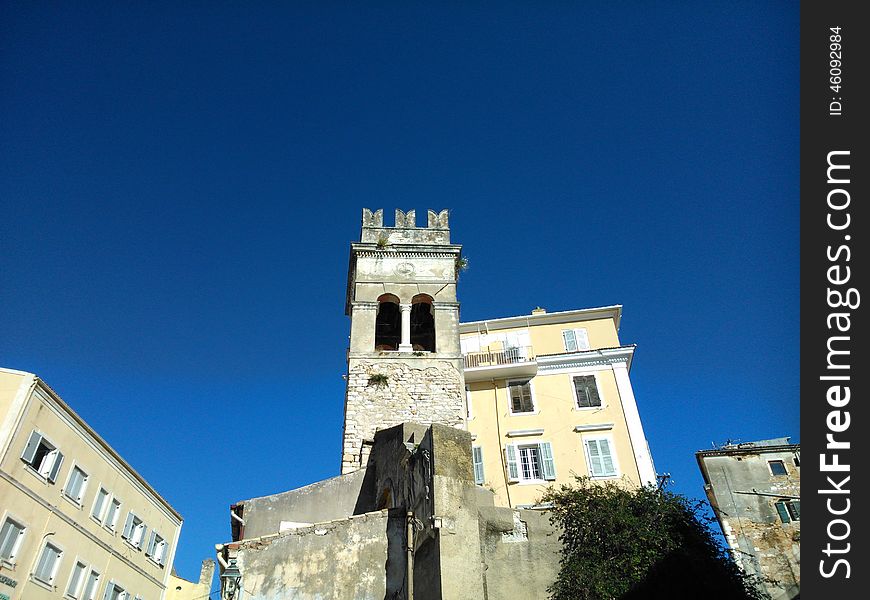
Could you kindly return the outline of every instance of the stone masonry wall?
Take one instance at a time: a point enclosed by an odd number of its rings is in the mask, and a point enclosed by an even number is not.
[[[462,373],[454,361],[421,359],[412,366],[403,361],[356,362],[351,360],[348,374],[342,461],[342,473],[348,473],[360,468],[367,455],[364,449],[364,441],[372,442],[375,431],[408,422],[427,424],[438,423],[463,428],[465,423],[464,386]],[[387,379],[382,384],[371,380],[372,375],[383,375]]]

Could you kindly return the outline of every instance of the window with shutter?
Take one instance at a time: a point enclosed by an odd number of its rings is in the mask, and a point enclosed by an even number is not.
[[[551,444],[550,442],[541,442],[539,445],[543,471],[543,477],[547,480],[556,480],[556,473]]]
[[[99,573],[92,569],[90,572],[82,594],[82,600],[96,600],[96,596],[99,585],[100,575]]]
[[[517,461],[517,455],[516,446],[513,444],[506,444],[505,450],[507,461],[509,480],[512,481],[519,481],[519,469]]]
[[[594,375],[573,376],[576,402],[578,408],[586,408],[601,407],[601,400],[596,379]]]
[[[117,498],[113,498],[109,506],[105,521],[104,526],[113,531],[116,529],[117,523],[120,515],[121,501]]]
[[[67,588],[66,595],[71,598],[78,599],[82,585],[84,582],[84,578],[87,567],[87,565],[79,561],[77,561],[71,574]]]
[[[508,387],[510,399],[510,410],[512,414],[523,413],[530,413],[535,411],[532,395],[530,379],[523,381],[514,381],[508,383]]]
[[[106,489],[101,487],[95,497],[91,515],[97,522],[102,523],[103,521],[103,516],[108,504],[109,493]]]
[[[33,469],[42,477],[53,483],[55,482],[64,457],[54,444],[53,444],[37,431],[33,430],[30,435],[20,458]]]
[[[590,474],[593,477],[613,477],[617,476],[617,472],[615,459],[612,453],[611,442],[608,438],[600,437],[602,438],[590,438],[585,440],[586,450]]]
[[[791,520],[788,512],[785,505],[785,501],[780,500],[775,503],[775,507],[778,513],[780,518],[783,523],[789,523]]]
[[[587,329],[583,328],[576,329],[562,330],[563,339],[566,352],[574,352],[578,351],[589,350],[590,348]]]
[[[40,555],[36,568],[33,573],[34,577],[43,583],[52,584],[54,579],[61,559],[62,553],[61,549],[50,543],[46,543]]]
[[[66,487],[64,491],[65,495],[79,505],[86,489],[86,484],[89,476],[78,466],[74,466],[70,473]]]
[[[482,452],[482,448],[478,446],[474,446],[472,449],[475,483],[479,485],[484,484],[484,474]]]
[[[20,523],[8,517],[7,517],[0,528],[0,560],[13,564],[16,557],[25,533],[25,527]]]

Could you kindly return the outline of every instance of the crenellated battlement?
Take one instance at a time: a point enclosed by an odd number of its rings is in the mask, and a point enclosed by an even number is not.
[[[406,211],[395,209],[394,227],[384,227],[383,208],[373,211],[364,207],[362,215],[362,225],[361,242],[368,243],[407,244],[449,244],[449,229],[448,210],[442,210],[438,212],[427,210],[427,227],[418,227],[416,223],[416,213],[414,209]]]

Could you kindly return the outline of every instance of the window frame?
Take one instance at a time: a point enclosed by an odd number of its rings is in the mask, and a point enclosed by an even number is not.
[[[769,472],[772,477],[785,477],[789,476],[788,470],[785,465],[785,461],[781,459],[772,459],[767,461]],[[779,465],[782,469],[783,473],[774,473],[774,464]]]
[[[145,555],[154,563],[163,568],[166,564],[166,559],[168,552],[168,540],[162,536],[159,532],[152,528],[145,549]]]
[[[56,585],[56,581],[59,569],[63,561],[65,550],[61,545],[51,540],[45,540],[36,556],[34,564],[30,574],[31,580],[43,586],[49,586],[53,589]],[[41,578],[38,572],[43,557],[48,547],[52,547],[56,552],[56,557],[51,569],[51,574],[47,580]]]
[[[485,485],[485,470],[483,460],[483,448],[479,445],[472,445],[472,461],[475,484],[480,485]]]
[[[84,497],[87,491],[90,475],[75,461],[73,461],[66,478],[66,482],[61,493],[66,499],[70,501],[79,508],[84,507]],[[76,469],[83,475],[80,489],[77,497],[72,496],[70,493],[69,487]]]
[[[70,598],[74,600],[82,600],[82,595],[89,573],[89,565],[84,561],[80,557],[76,556],[65,587],[65,591],[63,595],[66,598]],[[82,576],[76,585],[75,593],[70,593],[70,588],[73,582],[73,577],[77,568],[80,564],[82,567]]]
[[[577,411],[591,411],[604,409],[607,406],[605,401],[599,376],[599,371],[588,371],[584,372],[573,372],[569,374],[570,383],[572,395],[574,400],[573,409]],[[578,377],[592,377],[594,382],[599,401],[599,405],[586,407],[580,406],[575,379]]]
[[[563,344],[566,353],[581,352],[591,350],[591,344],[589,340],[588,328],[570,328],[570,329],[561,329],[562,334]],[[574,339],[575,350],[569,349],[568,338],[566,334],[570,332]],[[579,340],[581,337],[585,342],[585,347],[581,347]],[[584,332],[579,336],[578,332]]]
[[[110,579],[107,583],[104,591],[103,598],[105,600],[112,600],[109,595],[109,591],[119,591],[119,594],[116,596],[117,600],[129,600],[130,596],[128,591],[120,583],[113,579]]]
[[[108,508],[112,499],[112,493],[100,484],[98,487],[91,505],[90,516],[92,520],[101,525],[103,525],[105,519],[108,513]],[[99,510],[99,514],[95,514],[98,502],[101,498],[101,492],[105,492],[105,500]]]
[[[506,380],[505,385],[508,407],[510,416],[516,416],[535,415],[539,414],[539,409],[535,398],[535,394],[533,382],[533,377],[529,378],[516,378]],[[532,410],[530,411],[521,411],[515,412],[513,409],[513,402],[511,394],[511,385],[516,383],[528,383],[529,387],[529,394]]]
[[[612,434],[592,434],[590,435],[583,435],[581,440],[583,452],[587,467],[589,478],[596,480],[612,479],[621,477],[621,471]],[[598,442],[597,447],[599,454],[601,449],[600,440],[606,441],[608,446],[610,460],[613,468],[613,474],[604,473],[596,475],[592,460],[592,454],[589,449],[589,442],[593,441]],[[604,464],[602,459],[602,469]]]
[[[504,449],[506,461],[506,466],[509,482],[524,485],[548,485],[557,479],[554,455],[552,449],[552,443],[548,441],[538,441],[534,442],[511,442],[506,444]],[[521,448],[533,448],[537,449],[537,465],[541,478],[523,478]]]
[[[117,525],[119,521],[119,517],[122,512],[123,501],[112,493],[110,497],[110,502],[107,506],[107,511],[102,524],[104,528],[114,534],[117,533]],[[109,515],[108,510],[116,502],[117,507],[113,514],[113,518],[111,521],[108,519]]]
[[[146,535],[148,531],[148,527],[144,520],[140,517],[132,510],[130,510],[126,519],[124,527],[122,531],[121,536],[130,546],[138,550],[142,550],[145,544]]]
[[[80,600],[97,600],[102,578],[102,574],[91,566],[88,571],[84,586],[83,586]],[[90,596],[87,596],[88,588],[92,575],[96,576],[94,583],[93,589],[90,590]]]
[[[15,567],[19,552],[28,528],[25,522],[7,511],[0,522],[0,533],[2,533],[4,527],[6,526],[7,522],[19,530],[17,536],[10,549],[10,553],[9,557],[0,556],[0,563],[11,568]],[[2,548],[2,538],[0,538],[0,548]]]
[[[773,506],[779,517],[780,521],[784,524],[792,522],[799,522],[801,518],[800,515],[800,499],[784,498],[780,498],[774,502]]]
[[[27,470],[44,481],[54,484],[64,460],[64,455],[57,446],[38,429],[32,429],[20,456],[21,460],[25,463]],[[39,465],[34,464],[39,448],[44,445],[49,449],[39,460]]]

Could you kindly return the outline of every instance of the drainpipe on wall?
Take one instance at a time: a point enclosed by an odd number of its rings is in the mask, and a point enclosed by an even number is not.
[[[494,379],[490,379],[493,386],[495,418],[499,449],[499,453],[502,469],[505,485],[505,490],[509,507],[513,508],[510,497],[509,480],[507,472],[507,466],[505,462],[504,450],[502,448],[502,439],[500,431],[499,412],[498,404],[497,387]]]
[[[406,524],[407,561],[407,600],[414,600],[414,595],[413,577],[414,563],[414,513],[408,510],[406,517],[407,517]]]

